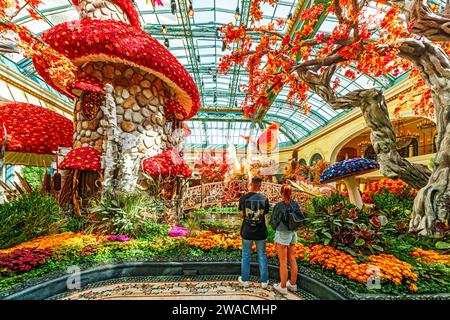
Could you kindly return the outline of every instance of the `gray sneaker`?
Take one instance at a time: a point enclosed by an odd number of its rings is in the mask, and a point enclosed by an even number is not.
[[[288,292],[287,288],[283,288],[281,287],[281,283],[278,283],[274,285],[273,288],[280,293],[287,296]]]
[[[288,279],[286,286],[288,290],[293,291],[297,291],[297,284],[293,285],[291,284],[289,280]]]
[[[244,287],[248,287],[249,286],[249,282],[247,281],[243,281],[241,276],[239,276],[238,280],[240,284]]]

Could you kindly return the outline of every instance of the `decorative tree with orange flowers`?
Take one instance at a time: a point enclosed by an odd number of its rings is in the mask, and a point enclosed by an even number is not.
[[[61,81],[66,84],[75,78],[75,67],[69,59],[52,48],[35,35],[26,27],[10,22],[24,10],[29,12],[31,19],[40,20],[43,18],[36,12],[36,8],[42,4],[42,0],[29,0],[25,1],[11,0],[0,0],[0,52],[11,53],[17,53],[22,52],[27,57],[40,56],[46,63],[49,68],[50,76],[56,80]]]
[[[433,12],[427,0],[395,1],[377,0],[371,8],[368,0],[331,0],[316,4],[300,13],[301,27],[291,35],[278,32],[287,22],[281,19],[267,25],[261,25],[262,16],[261,3],[275,4],[278,0],[253,0],[250,8],[251,18],[250,25],[227,25],[221,29],[226,44],[237,44],[235,49],[221,60],[219,71],[225,73],[235,64],[243,67],[249,72],[249,82],[242,87],[246,95],[243,105],[246,116],[254,116],[259,112],[263,112],[270,106],[269,95],[279,93],[284,86],[290,89],[286,101],[292,105],[297,102],[305,113],[311,108],[307,105],[308,92],[312,90],[334,109],[360,109],[371,132],[371,140],[381,166],[381,172],[388,178],[399,178],[420,190],[415,200],[414,213],[410,226],[410,230],[419,230],[424,236],[434,233],[437,222],[448,221],[450,214],[440,207],[440,199],[450,192],[450,119],[449,115],[450,81],[449,42],[450,8],[449,1],[443,12]],[[395,131],[390,119],[383,92],[377,88],[356,90],[343,95],[338,95],[339,78],[334,75],[339,68],[347,78],[354,79],[359,72],[376,77],[389,73],[397,73],[411,68],[420,78],[422,89],[422,99],[427,102],[426,113],[433,107],[438,130],[436,164],[432,172],[426,166],[410,163],[397,152]],[[334,13],[338,22],[330,33],[313,33],[314,27],[322,16]],[[259,35],[257,44],[255,34]],[[402,19],[403,13],[407,20]]]

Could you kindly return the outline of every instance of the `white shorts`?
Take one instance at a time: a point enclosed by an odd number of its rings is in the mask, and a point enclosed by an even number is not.
[[[294,231],[280,231],[276,230],[275,236],[274,238],[274,242],[286,246],[293,245],[297,243],[297,233]]]

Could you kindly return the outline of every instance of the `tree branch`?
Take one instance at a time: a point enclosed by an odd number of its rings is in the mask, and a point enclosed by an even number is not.
[[[399,178],[416,188],[420,188],[426,185],[431,174],[430,170],[425,166],[411,163],[405,159],[401,157],[397,149],[396,136],[394,128],[390,120],[388,111],[383,94],[380,89],[366,89],[353,91],[343,96],[337,96],[332,88],[330,83],[333,75],[337,68],[337,65],[331,65],[321,75],[310,69],[305,71],[299,72],[299,77],[317,94],[334,109],[347,109],[356,107],[360,108],[367,124],[371,130],[371,141],[380,163],[382,174],[390,178]]]

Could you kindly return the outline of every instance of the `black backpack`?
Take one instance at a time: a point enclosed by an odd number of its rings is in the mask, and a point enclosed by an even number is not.
[[[283,214],[282,217],[282,221],[285,225],[289,231],[295,231],[302,227],[304,223],[305,217],[298,206],[297,204],[294,208],[291,203],[290,205],[286,205],[286,209]]]

